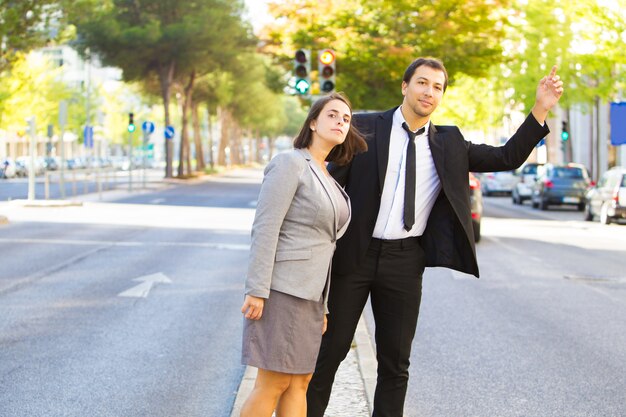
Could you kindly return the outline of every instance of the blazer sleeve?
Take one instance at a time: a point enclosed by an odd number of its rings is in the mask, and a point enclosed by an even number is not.
[[[262,184],[258,199],[254,222],[252,227],[250,255],[245,287],[245,294],[268,299],[275,259],[277,245],[282,224],[296,193],[300,179],[306,165],[305,160],[292,153],[290,154],[278,154],[266,167]]]
[[[531,112],[522,124],[508,141],[502,146],[496,147],[483,144],[473,144],[469,143],[469,150],[468,154],[469,164],[469,170],[475,172],[484,172],[514,170],[524,163],[538,142],[547,135],[550,131],[545,122],[543,126],[539,124]]]

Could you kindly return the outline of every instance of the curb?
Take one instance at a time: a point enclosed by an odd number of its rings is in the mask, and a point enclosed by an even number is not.
[[[355,335],[356,350],[359,368],[363,381],[370,414],[373,412],[373,402],[377,379],[377,361],[374,347],[371,340],[372,340],[363,315],[362,315],[359,321]]]
[[[353,345],[355,346],[356,356],[361,377],[361,381],[354,382],[357,384],[362,384],[370,414],[373,409],[373,397],[376,384],[377,364],[376,358],[369,333],[363,316],[361,316],[355,333]],[[248,397],[254,386],[257,372],[257,368],[247,366],[237,393],[230,417],[239,417],[242,405]]]
[[[80,201],[72,200],[25,200],[20,199],[16,200],[10,200],[9,204],[17,205],[23,207],[62,207],[77,206],[81,206],[84,204]]]

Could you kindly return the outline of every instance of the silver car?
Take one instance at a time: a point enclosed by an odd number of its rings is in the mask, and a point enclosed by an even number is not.
[[[600,222],[604,224],[616,223],[620,220],[626,219],[626,167],[615,167],[604,173],[596,185],[588,190],[585,196],[585,220],[591,221],[597,216],[599,216]]]
[[[503,171],[501,172],[483,173],[480,177],[482,192],[484,195],[489,196],[496,193],[511,194],[513,187],[517,181],[513,171]]]
[[[536,178],[543,164],[537,163],[526,163],[515,172],[517,181],[513,188],[511,193],[513,204],[523,204],[524,200],[531,200],[532,193]]]

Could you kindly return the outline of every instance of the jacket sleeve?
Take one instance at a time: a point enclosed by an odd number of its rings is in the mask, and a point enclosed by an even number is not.
[[[252,227],[250,255],[245,287],[245,294],[268,299],[275,259],[277,245],[282,224],[295,196],[300,180],[306,166],[304,158],[300,160],[294,153],[278,154],[266,167],[257,205],[254,222]]]
[[[524,163],[538,142],[550,132],[546,124],[540,125],[531,113],[527,117],[511,138],[502,146],[495,147],[483,144],[469,144],[469,150],[468,154],[469,162],[469,170],[473,172],[484,172],[514,170]]]

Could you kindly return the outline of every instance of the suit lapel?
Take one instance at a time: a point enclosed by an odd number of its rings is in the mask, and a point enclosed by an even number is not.
[[[388,163],[390,140],[391,131],[392,127],[393,115],[397,108],[397,107],[382,114],[377,120],[375,130],[376,146],[378,167],[379,185],[379,192],[382,194]]]
[[[429,144],[432,156],[436,170],[440,180],[443,185],[443,180],[445,171],[444,166],[445,168],[445,135],[442,133],[438,133],[437,129],[433,123],[431,122],[428,136]]]

